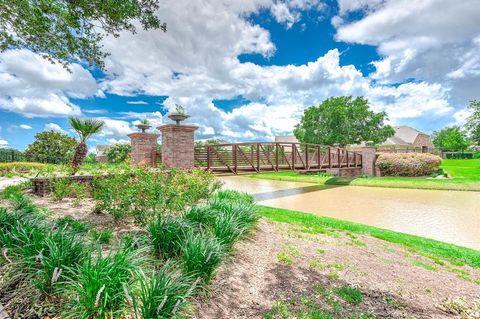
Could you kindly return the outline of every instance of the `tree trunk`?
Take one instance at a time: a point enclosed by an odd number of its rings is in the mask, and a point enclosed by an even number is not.
[[[74,170],[74,174],[76,173],[82,164],[88,152],[88,148],[85,142],[81,141],[76,148],[74,157],[72,161],[72,166]]]

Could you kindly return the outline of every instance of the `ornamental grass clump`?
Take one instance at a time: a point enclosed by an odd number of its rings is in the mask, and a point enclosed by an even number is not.
[[[215,270],[222,260],[225,254],[225,248],[216,238],[209,235],[200,233],[194,234],[190,233],[186,238],[182,246],[182,252],[181,259],[183,263],[183,267],[184,273],[196,278],[201,278],[204,282],[208,283],[212,278]]]
[[[139,271],[147,262],[144,249],[135,249],[127,248],[121,243],[119,248],[114,252],[109,252],[106,256],[102,256],[100,251],[97,256],[92,254],[79,266],[69,270],[74,274],[67,288],[71,297],[65,308],[64,318],[123,318],[132,306],[130,298],[125,293],[125,286],[129,287],[133,284]]]
[[[218,192],[213,198],[206,203],[189,209],[185,215],[185,218],[199,224],[201,228],[207,228],[227,249],[231,249],[235,243],[245,235],[249,230],[253,228],[259,218],[256,207],[251,196],[247,194],[228,190]]]
[[[180,313],[187,303],[185,300],[193,294],[195,287],[195,283],[192,278],[183,274],[179,269],[175,269],[172,264],[167,263],[156,272],[147,275],[142,272],[140,273],[138,283],[139,288],[132,299],[134,305],[135,313],[143,319],[173,318]]]
[[[408,177],[429,176],[437,170],[442,161],[440,157],[432,154],[424,153],[381,153],[376,160],[376,164],[380,169],[382,176],[404,176]]]
[[[181,247],[189,233],[193,232],[193,228],[192,224],[189,220],[175,216],[159,216],[157,221],[150,223],[148,228],[151,242],[155,252],[160,258],[166,259],[178,256],[181,250]]]

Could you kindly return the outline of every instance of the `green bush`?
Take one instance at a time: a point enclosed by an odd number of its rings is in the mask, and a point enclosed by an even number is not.
[[[81,200],[87,197],[89,193],[87,185],[83,183],[79,182],[72,181],[67,178],[61,178],[54,181],[52,185],[52,196],[56,201],[61,200],[65,198],[76,198],[77,200]]]
[[[98,176],[94,181],[94,197],[97,209],[111,214],[117,221],[126,216],[133,216],[138,224],[143,225],[156,220],[157,215],[166,213],[171,214],[179,213],[189,206],[197,204],[201,200],[209,198],[218,188],[219,184],[211,173],[196,169],[189,172],[181,170],[172,170],[152,171],[145,169],[134,169],[123,174],[117,174],[110,176]]]
[[[106,151],[107,162],[110,163],[120,163],[129,161],[130,156],[132,149],[130,144],[116,144],[108,147]]]
[[[205,282],[209,282],[212,278],[215,270],[220,263],[225,253],[224,247],[222,245],[216,238],[208,235],[200,234],[194,234],[190,233],[187,236],[182,246],[182,257],[184,273],[196,277],[202,278]]]
[[[382,176],[408,176],[412,177],[419,176],[428,176],[437,170],[441,163],[441,158],[435,155],[426,153],[383,153],[378,156],[376,163],[381,172]]]
[[[135,309],[142,319],[173,318],[186,305],[186,300],[193,292],[194,286],[190,277],[185,276],[178,270],[174,269],[171,264],[165,264],[159,271],[148,276],[143,273],[139,276],[139,289],[135,299]]]
[[[65,134],[64,134],[50,130],[51,131],[44,131],[35,135],[35,141],[28,145],[24,153],[25,159],[30,162],[53,163],[53,164],[68,163],[73,159],[74,152],[78,142],[73,138]]]

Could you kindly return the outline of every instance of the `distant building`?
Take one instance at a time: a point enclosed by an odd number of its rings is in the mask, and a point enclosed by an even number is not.
[[[97,144],[96,147],[96,160],[99,162],[106,162],[107,160],[106,152],[108,148],[111,145],[107,145]]]
[[[384,142],[381,146],[387,146],[387,145],[418,148],[421,148],[422,151],[427,151],[434,148],[430,135],[421,132],[411,127],[407,126],[399,126],[395,128],[395,134]]]
[[[299,143],[299,142],[294,135],[288,135],[286,136],[275,136],[275,142],[282,143]]]

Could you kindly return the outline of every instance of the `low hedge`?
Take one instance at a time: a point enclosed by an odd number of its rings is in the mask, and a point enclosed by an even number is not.
[[[405,176],[409,177],[422,176],[426,176],[430,175],[436,171],[440,165],[442,160],[439,156],[427,153],[383,153],[378,156],[376,163],[377,167],[380,169],[382,176]]]

